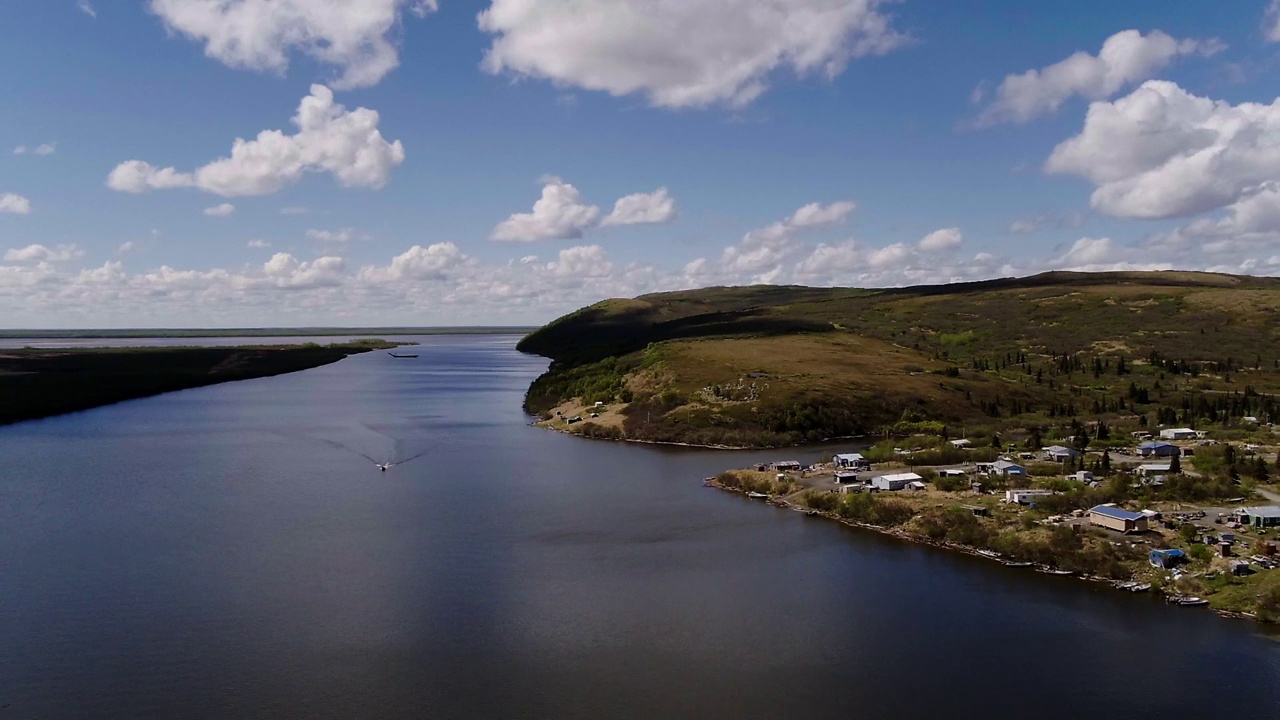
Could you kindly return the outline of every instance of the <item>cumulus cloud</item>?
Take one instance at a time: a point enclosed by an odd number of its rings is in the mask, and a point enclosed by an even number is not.
[[[235,209],[235,206],[229,203],[223,203],[212,207],[205,208],[202,213],[208,216],[225,217],[234,213]]]
[[[766,90],[772,75],[783,69],[798,75],[839,76],[851,59],[890,52],[908,40],[892,28],[890,19],[882,10],[886,0],[754,0],[748,5],[739,0],[614,0],[586,3],[575,0],[495,0],[479,17],[480,29],[494,36],[482,63],[486,71],[547,79],[559,85],[607,92],[615,96],[643,93],[652,105],[671,108],[699,107],[717,104],[739,107],[748,104]]]
[[[57,142],[48,142],[33,147],[29,147],[25,145],[20,145],[14,148],[13,154],[17,155],[32,154],[40,156],[47,156],[56,153]]]
[[[780,275],[783,263],[794,256],[799,250],[793,234],[798,230],[834,225],[844,221],[856,208],[855,202],[847,201],[838,201],[827,205],[811,203],[798,209],[788,218],[748,232],[739,243],[725,248],[721,255],[721,270],[729,275],[749,277],[751,282],[771,283]]]
[[[11,193],[0,194],[0,214],[7,213],[25,215],[31,213],[31,203],[26,197]]]
[[[7,249],[3,257],[4,262],[32,262],[55,263],[67,262],[78,259],[84,255],[83,250],[76,245],[59,245],[54,248],[49,248],[40,244],[32,244],[22,248]]]
[[[391,33],[400,26],[405,10],[420,18],[437,9],[437,0],[151,0],[150,8],[169,30],[205,44],[205,55],[231,67],[285,74],[292,52],[299,52],[319,63],[333,68],[339,73],[331,85],[341,90],[374,85],[399,64],[398,51]]]
[[[638,193],[625,196],[616,200],[613,211],[600,222],[604,226],[614,225],[657,224],[673,221],[678,213],[674,198],[670,196],[667,188],[663,187],[649,193]]]
[[[498,241],[527,242],[546,239],[580,239],[585,230],[595,225],[599,217],[600,209],[585,202],[580,192],[572,185],[556,177],[545,178],[540,198],[535,203],[531,213],[515,213],[492,229],[491,239]]]
[[[1078,96],[1091,100],[1102,100],[1110,97],[1125,87],[1150,78],[1179,57],[1191,55],[1209,56],[1226,47],[1217,40],[1179,40],[1157,30],[1144,36],[1138,30],[1125,30],[1107,38],[1097,56],[1078,52],[1061,61],[1040,69],[1006,77],[996,90],[993,102],[980,113],[976,121],[979,126],[988,126],[1003,122],[1024,123],[1056,111],[1070,98]]]
[[[441,279],[472,262],[455,243],[445,242],[424,247],[417,245],[393,258],[389,265],[384,267],[371,266],[362,269],[360,275],[361,279],[376,283],[383,283],[401,280],[422,280]]]
[[[560,251],[557,260],[549,264],[549,269],[558,277],[570,277],[583,279],[604,277],[609,275],[613,270],[613,266],[603,248],[598,245],[572,247]]]
[[[343,279],[342,273],[345,268],[345,262],[341,257],[326,256],[310,261],[301,261],[287,253],[276,253],[262,267],[263,275],[278,287],[295,289],[328,286],[336,286],[342,283]]]
[[[927,252],[938,252],[952,250],[959,247],[963,242],[963,236],[959,228],[952,227],[936,230],[926,235],[918,241],[917,246],[920,250]]]
[[[387,142],[378,130],[379,113],[363,107],[350,111],[334,101],[332,90],[322,85],[312,85],[310,95],[302,99],[292,121],[299,131],[291,136],[279,130],[264,130],[253,140],[236,139],[230,155],[199,168],[192,173],[181,173],[170,167],[158,168],[139,160],[126,161],[115,168],[108,177],[108,186],[119,191],[136,193],[148,190],[193,186],[205,191],[228,197],[271,194],[297,181],[306,173],[329,172],[344,187],[381,188],[389,180],[391,169],[403,162],[405,155],[401,141]]]
[[[786,223],[791,228],[802,228],[819,227],[837,224],[844,221],[856,208],[856,204],[850,201],[838,201],[824,206],[819,203],[811,203],[796,210]]]
[[[1270,105],[1243,103],[1237,105],[1195,96],[1168,81],[1148,81],[1128,96],[1112,101],[1091,104],[1081,133],[1057,146],[1044,166],[1049,173],[1077,174],[1096,184],[1090,203],[1095,209],[1118,217],[1165,218],[1195,214],[1229,205],[1260,184],[1280,178],[1280,98]]]

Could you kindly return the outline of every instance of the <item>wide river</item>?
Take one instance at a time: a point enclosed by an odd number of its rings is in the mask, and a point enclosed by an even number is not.
[[[0,429],[0,718],[879,718],[1280,717],[1280,645],[1248,622],[913,545],[704,488],[700,479],[731,466],[784,456],[813,461],[821,450],[732,453],[586,441],[529,427],[519,401],[546,362],[514,352],[514,337],[426,337],[415,361],[372,352],[306,372],[192,390]],[[381,473],[372,461],[409,460]]]

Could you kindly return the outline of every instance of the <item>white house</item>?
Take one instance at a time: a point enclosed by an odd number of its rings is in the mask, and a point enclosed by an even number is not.
[[[1189,428],[1169,428],[1160,430],[1160,438],[1164,440],[1182,440],[1195,439],[1197,436],[1197,432]]]
[[[1027,468],[1007,460],[999,460],[986,466],[986,471],[989,476],[1022,477],[1027,476]]]
[[[871,482],[871,487],[877,490],[886,491],[895,491],[904,489],[910,483],[923,481],[923,477],[913,472],[891,474],[874,477]]]
[[[1004,502],[1012,504],[1027,505],[1034,503],[1038,498],[1055,495],[1054,491],[1045,489],[1018,489],[1016,490],[1006,490],[1005,495]]]
[[[1144,477],[1159,475],[1168,475],[1171,471],[1171,463],[1146,463],[1141,465],[1135,470],[1135,474]]]
[[[1045,459],[1052,462],[1065,462],[1069,460],[1074,460],[1079,453],[1074,449],[1058,445],[1048,447],[1043,448]]]
[[[835,455],[834,462],[837,468],[857,470],[865,470],[870,469],[870,463],[861,453],[846,453]]]

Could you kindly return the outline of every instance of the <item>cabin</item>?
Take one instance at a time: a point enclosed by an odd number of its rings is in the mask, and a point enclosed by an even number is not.
[[[837,485],[853,484],[860,483],[858,473],[851,471],[840,470],[834,473],[834,479]]]
[[[1033,504],[1040,498],[1055,495],[1054,491],[1045,489],[1016,489],[1005,491],[1004,502],[1011,504],[1024,505],[1029,505]]]
[[[861,453],[845,453],[835,455],[834,459],[834,463],[837,468],[857,470],[870,470],[870,463]]]
[[[1237,513],[1240,522],[1258,529],[1264,529],[1276,527],[1280,527],[1280,506],[1269,506],[1247,507],[1238,509]]]
[[[924,491],[927,487],[926,483],[921,480],[907,482],[905,487],[907,490],[918,491]]]
[[[1174,567],[1180,563],[1185,561],[1186,557],[1185,553],[1179,549],[1174,548],[1172,549],[1154,549],[1149,552],[1149,563],[1154,567],[1165,569]]]
[[[1075,459],[1079,454],[1075,449],[1062,446],[1057,445],[1043,448],[1044,459],[1053,462],[1058,462],[1060,463]]]
[[[773,463],[773,470],[781,472],[800,472],[803,466],[797,461],[781,461]]]
[[[1142,457],[1168,457],[1177,456],[1182,453],[1178,447],[1167,442],[1159,441],[1153,441],[1140,444],[1137,449],[1137,454]]]
[[[1112,505],[1099,505],[1089,509],[1089,522],[1093,525],[1124,533],[1143,532],[1148,531],[1148,520],[1145,515],[1125,510]]]
[[[1198,434],[1194,429],[1188,428],[1169,428],[1161,430],[1159,435],[1162,440],[1188,440],[1197,438]]]
[[[923,482],[923,477],[913,472],[901,473],[884,475],[875,477],[871,480],[871,488],[882,491],[896,491],[904,489],[909,483],[916,482]]]

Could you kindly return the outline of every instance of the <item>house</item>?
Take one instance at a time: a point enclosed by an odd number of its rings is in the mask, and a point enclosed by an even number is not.
[[[1186,440],[1198,438],[1198,434],[1195,430],[1188,428],[1168,428],[1160,430],[1160,438],[1163,440]]]
[[[837,485],[854,484],[859,483],[859,478],[858,473],[850,471],[842,471],[844,470],[834,472],[834,479]]]
[[[1167,457],[1178,456],[1181,452],[1179,448],[1167,442],[1159,441],[1151,441],[1140,444],[1137,450],[1137,454],[1143,457]]]
[[[967,439],[957,439],[949,441],[952,446],[956,448],[966,448],[970,447],[972,443]]]
[[[780,472],[788,472],[786,471],[799,472],[802,468],[801,464],[797,461],[781,461],[773,463],[773,469]]]
[[[1027,472],[1026,468],[1011,461],[1005,460],[999,460],[987,465],[987,475],[992,476],[1017,477],[1027,477]]]
[[[906,482],[906,489],[914,491],[921,491],[926,489],[927,485],[921,480]]]
[[[1099,505],[1089,509],[1089,520],[1091,524],[1124,533],[1137,532],[1144,532],[1148,530],[1148,521],[1145,515],[1121,509],[1113,505]]]
[[[1182,550],[1174,548],[1175,549],[1154,549],[1149,552],[1149,561],[1152,566],[1159,568],[1165,569],[1173,567],[1185,560],[1186,556]]]
[[[1005,493],[1004,502],[1012,504],[1025,505],[1033,505],[1038,498],[1055,495],[1054,491],[1045,489],[1017,489],[1015,490],[1007,490]]]
[[[891,474],[874,477],[871,481],[871,488],[883,491],[896,491],[904,489],[908,483],[924,481],[921,476],[913,472]]]
[[[1062,446],[1055,445],[1043,449],[1045,459],[1052,462],[1065,462],[1069,460],[1074,460],[1079,454],[1076,450]]]
[[[1260,529],[1280,527],[1280,506],[1264,506],[1240,508],[1237,512],[1241,523]]]
[[[1171,463],[1144,463],[1135,469],[1134,473],[1144,478],[1156,476],[1166,475],[1171,472]]]
[[[870,470],[870,462],[860,453],[835,454],[834,461],[837,468],[857,470]]]

